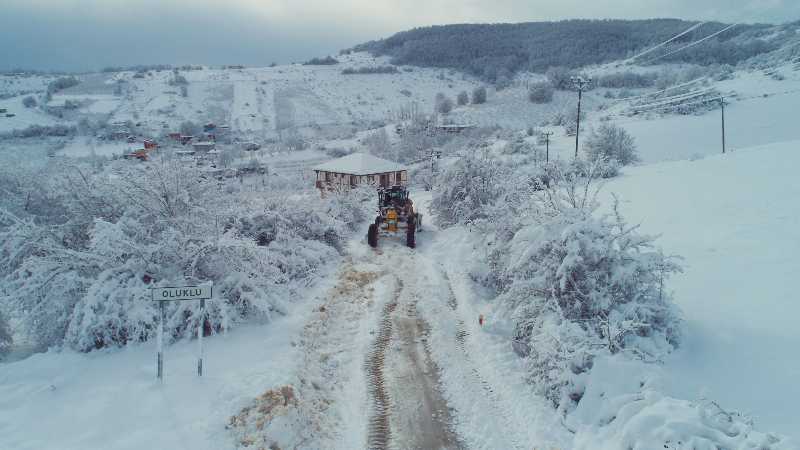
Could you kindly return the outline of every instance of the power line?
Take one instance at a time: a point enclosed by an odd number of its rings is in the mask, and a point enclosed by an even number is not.
[[[652,107],[656,107],[664,105],[669,105],[684,100],[688,100],[702,96],[711,92],[715,92],[715,88],[706,88],[706,89],[678,95],[661,99],[653,99],[657,102],[640,105],[631,105],[630,108],[633,109],[648,109]]]
[[[650,53],[663,46],[670,43],[679,38],[695,30],[707,22],[701,22],[694,25],[688,29],[669,39],[647,50],[627,59],[623,61],[623,64],[629,63],[638,58],[645,55]]]
[[[657,57],[649,59],[642,63],[644,65],[648,64],[654,61],[661,59],[679,52],[699,44],[720,34],[738,25],[738,23],[735,23],[699,40],[693,42],[685,46]]]
[[[757,94],[741,97],[732,92],[726,94],[722,94],[721,97],[734,97],[737,103],[745,102],[753,100],[762,100],[777,96],[779,96],[800,93],[800,89],[793,89],[783,91]],[[628,119],[629,120],[616,122],[619,124],[623,124],[635,123],[650,120],[645,118],[635,119],[630,116],[619,113],[606,115],[604,117],[609,119],[620,118]],[[687,103],[682,103],[671,106],[674,107],[692,106],[700,104],[707,104],[713,101],[719,101],[719,97],[712,97],[701,100]],[[668,105],[654,108],[649,111],[640,111],[643,112],[655,112],[655,111],[668,109]],[[728,104],[735,104],[733,103],[725,102]]]
[[[611,104],[610,106],[613,106],[617,104],[632,101],[639,99],[657,95],[668,91],[673,90],[693,84],[706,79],[706,76],[702,76],[686,82],[653,92],[636,96],[631,97],[627,97],[623,99],[619,99]]]

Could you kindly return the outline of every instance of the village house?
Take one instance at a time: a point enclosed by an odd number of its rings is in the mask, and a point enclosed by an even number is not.
[[[403,165],[395,162],[383,159],[364,153],[353,153],[353,154],[329,161],[314,168],[316,175],[316,187],[323,190],[339,187],[353,187],[360,184],[373,184],[380,187],[389,187],[397,185],[405,186],[408,182],[407,168]]]
[[[192,143],[192,147],[195,151],[208,153],[207,152],[215,149],[216,145],[214,141],[200,141]]]

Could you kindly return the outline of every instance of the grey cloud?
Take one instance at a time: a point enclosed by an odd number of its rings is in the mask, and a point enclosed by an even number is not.
[[[229,0],[225,2],[205,0],[6,0],[0,19],[0,70],[18,67],[77,70],[95,69],[110,65],[126,65],[144,63],[179,63],[264,65],[273,61],[286,62],[327,54],[363,41],[383,37],[410,27],[442,23],[473,22],[514,22],[571,18],[612,18],[678,17],[688,19],[755,22],[784,22],[800,19],[800,2],[793,0],[557,0],[342,0],[335,2],[324,0]]]

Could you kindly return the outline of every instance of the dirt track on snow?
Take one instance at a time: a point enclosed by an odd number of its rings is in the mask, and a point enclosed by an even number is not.
[[[372,351],[366,360],[370,394],[373,404],[373,409],[369,420],[368,445],[370,449],[459,449],[464,447],[452,428],[451,412],[439,388],[438,368],[432,359],[428,347],[428,324],[418,313],[416,306],[417,298],[412,285],[399,278],[397,288],[383,310],[378,333]]]

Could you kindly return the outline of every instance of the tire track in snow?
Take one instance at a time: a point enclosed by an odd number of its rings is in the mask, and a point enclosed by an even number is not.
[[[367,435],[367,444],[369,449],[383,450],[388,449],[391,433],[389,418],[391,402],[386,387],[384,371],[386,351],[390,343],[392,332],[392,320],[391,316],[397,306],[396,298],[403,286],[402,281],[398,279],[398,284],[395,293],[395,298],[384,306],[379,332],[372,349],[366,360],[365,369],[368,375],[368,388],[370,397],[372,401],[372,413],[369,420],[369,427]]]
[[[429,343],[430,324],[418,313],[417,306],[421,293],[419,289],[420,273],[409,268],[415,266],[415,254],[402,247],[386,253],[376,252],[377,260],[395,275],[397,282],[395,290],[385,304],[372,350],[366,358],[365,366],[371,409],[367,433],[367,444],[369,449],[459,449],[464,448],[461,438],[454,432],[451,410],[444,397],[439,377],[440,371],[431,354]]]

